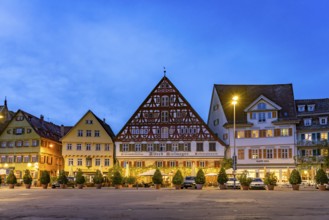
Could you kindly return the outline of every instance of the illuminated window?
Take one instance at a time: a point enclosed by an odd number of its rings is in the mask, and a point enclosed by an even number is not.
[[[252,149],[251,152],[252,156],[251,154],[252,159],[258,159],[259,157],[259,152],[258,151],[260,150],[256,149]]]
[[[245,138],[245,131],[243,130],[239,131],[237,131],[237,138]]]
[[[266,137],[273,137],[273,130],[266,130]]]
[[[328,133],[326,132],[322,132],[321,135],[321,140],[328,140]]]
[[[252,138],[258,138],[259,136],[259,131],[257,130],[252,130]]]
[[[281,129],[281,136],[289,136],[289,129],[288,128],[285,128]]]
[[[73,164],[73,158],[69,158],[68,160],[68,164],[69,166],[73,166],[74,162]]]

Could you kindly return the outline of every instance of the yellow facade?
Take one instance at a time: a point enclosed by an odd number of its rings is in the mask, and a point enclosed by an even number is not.
[[[69,176],[74,176],[76,171],[80,168],[86,176],[92,176],[98,168],[105,174],[109,168],[113,166],[114,158],[114,145],[113,141],[114,137],[113,133],[109,132],[110,128],[104,121],[100,119],[89,110],[79,121],[62,139],[63,148],[62,153],[64,160],[65,171],[69,173]]]
[[[56,175],[57,170],[62,169],[61,143],[38,134],[36,129],[38,129],[30,123],[32,119],[34,123],[39,120],[37,118],[21,111],[18,111],[17,113],[8,125],[3,131],[0,136],[0,174],[4,177],[8,174],[9,170],[13,170],[20,183],[26,169],[30,170],[34,180],[37,181],[41,171],[45,170],[49,171],[52,176]],[[57,134],[60,130],[58,125],[50,124],[57,128]],[[40,126],[44,123],[49,123],[41,120]],[[57,137],[59,139],[59,133]],[[39,129],[41,131],[41,126]]]

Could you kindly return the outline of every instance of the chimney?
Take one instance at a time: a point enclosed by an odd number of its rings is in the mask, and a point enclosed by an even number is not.
[[[41,113],[40,118],[41,123],[42,125],[44,121],[44,117]]]
[[[61,135],[62,138],[64,135],[65,130],[64,129],[64,125],[61,125],[60,129]]]
[[[4,106],[7,107],[7,100],[5,96]]]
[[[103,122],[106,123],[106,119],[104,118],[103,117]]]

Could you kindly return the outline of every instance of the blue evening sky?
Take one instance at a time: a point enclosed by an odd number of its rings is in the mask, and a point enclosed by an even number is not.
[[[167,75],[199,114],[206,122],[213,84],[264,84],[293,83],[295,99],[320,98],[329,97],[328,91],[329,73],[329,1],[277,0],[193,0],[118,0],[114,1],[106,0],[32,0],[26,1],[0,0],[0,92],[2,101],[7,95],[9,108],[13,110],[22,109],[39,117],[40,113],[55,124],[74,125],[89,108],[101,118],[106,118],[115,132],[119,131],[163,76],[163,66],[167,68]]]

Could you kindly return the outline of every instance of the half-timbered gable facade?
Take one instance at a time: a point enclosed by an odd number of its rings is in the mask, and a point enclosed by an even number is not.
[[[234,150],[234,138],[235,140],[235,153],[237,157],[237,166],[238,172],[245,170],[249,170],[249,175],[253,177],[264,177],[266,172],[275,172],[280,182],[286,182],[289,174],[289,170],[295,167],[296,143],[295,137],[296,133],[296,125],[298,121],[296,114],[294,103],[293,89],[291,84],[280,84],[278,85],[215,85],[213,91],[208,120],[208,125],[218,136],[223,138],[224,142],[230,146],[229,157],[232,157]],[[236,127],[235,138],[233,133],[234,111],[232,100],[233,96],[238,96],[238,100],[236,106]]]
[[[137,110],[118,134],[116,140],[116,154],[117,160],[125,167],[127,163],[132,167],[144,167],[155,166],[157,167],[188,168],[193,166],[206,168],[213,167],[219,167],[220,161],[224,155],[224,145],[212,132],[191,106],[167,77],[163,77],[161,80]]]

